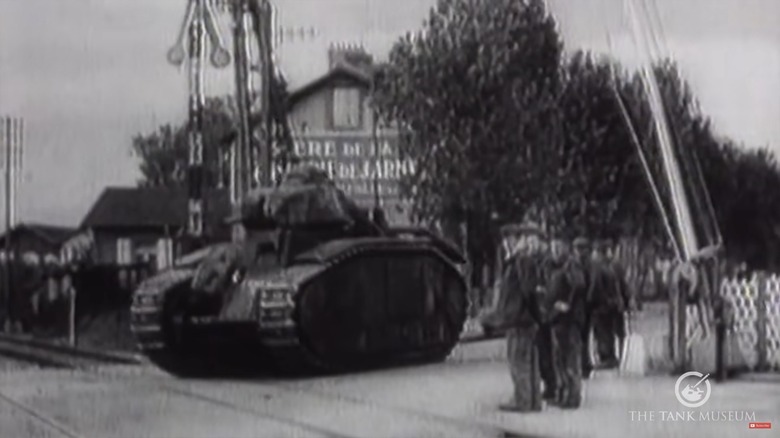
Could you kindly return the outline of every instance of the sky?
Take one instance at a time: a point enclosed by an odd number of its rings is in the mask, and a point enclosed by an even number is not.
[[[185,10],[186,0],[0,0],[0,114],[24,117],[26,125],[25,166],[17,216],[23,221],[76,226],[105,186],[133,185],[138,178],[137,161],[129,152],[133,135],[150,132],[163,123],[183,122],[188,104],[185,72],[167,63],[164,55],[173,44]],[[711,117],[718,133],[750,146],[767,146],[780,153],[780,25],[780,3],[776,0],[648,0],[657,3],[665,50],[677,60],[700,102],[703,112]],[[433,0],[275,0],[280,27],[315,28],[315,36],[302,41],[286,41],[278,47],[277,60],[293,89],[324,73],[327,66],[327,46],[334,42],[361,43],[381,61],[401,34],[420,29]],[[613,55],[630,68],[638,61],[620,0],[547,0],[569,51],[582,48]],[[207,92],[213,95],[232,91],[231,71],[207,70]],[[228,21],[221,21],[222,34],[229,34]]]

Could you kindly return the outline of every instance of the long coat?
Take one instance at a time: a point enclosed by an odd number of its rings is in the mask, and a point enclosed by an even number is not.
[[[544,294],[548,274],[544,256],[539,255],[516,255],[509,260],[502,279],[496,308],[482,323],[492,329],[501,330],[518,327],[537,326],[545,321],[544,307],[539,295]]]
[[[594,264],[592,272],[592,282],[589,293],[591,302],[594,309],[599,310],[610,310],[625,311],[629,303],[630,298],[627,284],[623,270],[619,265],[605,261]]]
[[[571,324],[584,325],[586,321],[587,304],[589,285],[586,268],[574,261],[570,261],[552,274],[551,281],[551,288],[546,306],[550,309],[550,319],[553,324]],[[569,308],[566,312],[562,312],[554,309],[555,302],[561,302],[566,304]]]

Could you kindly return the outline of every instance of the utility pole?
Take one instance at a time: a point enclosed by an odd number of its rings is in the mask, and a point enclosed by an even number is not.
[[[244,0],[238,0],[233,4],[234,38],[234,61],[236,93],[236,102],[238,121],[238,134],[233,147],[231,177],[231,201],[234,207],[240,207],[243,197],[250,188],[250,180],[252,165],[252,134],[250,124],[250,118],[252,94],[252,84],[250,76],[250,61],[251,57],[249,40],[247,35],[252,25],[248,2]]]
[[[270,87],[272,83],[275,69],[273,62],[273,44],[274,40],[273,23],[273,9],[269,0],[259,0],[263,10],[258,25],[258,43],[260,47],[260,65],[261,75],[260,106],[259,110],[262,116],[261,144],[258,153],[258,165],[260,174],[257,182],[261,185],[269,187],[272,183],[272,164],[273,160],[272,153],[273,142]]]
[[[236,170],[249,179],[247,183],[247,189],[257,186],[270,186],[272,182],[272,151],[273,143],[270,90],[275,70],[273,63],[274,25],[274,13],[273,8],[269,0],[237,0],[240,4],[245,5],[253,20],[255,37],[258,48],[258,56],[256,69],[259,74],[259,88],[257,96],[255,111],[259,116],[255,119],[259,122],[257,126],[243,125],[239,129],[246,130],[250,139],[253,131],[259,127],[259,145],[255,147],[247,145],[249,159],[244,163],[247,167]],[[237,83],[237,87],[243,87],[243,83]],[[251,81],[247,81],[247,86],[251,86]],[[250,60],[248,51],[246,61]],[[251,103],[248,107],[251,112]]]
[[[168,52],[168,61],[175,65],[182,65],[188,52],[189,84],[189,155],[188,168],[189,206],[188,235],[196,240],[204,234],[204,219],[207,208],[204,193],[203,107],[204,103],[203,76],[207,34],[212,47],[211,62],[215,67],[222,68],[230,64],[230,53],[223,47],[216,24],[215,8],[222,12],[229,11],[233,24],[233,51],[238,119],[238,134],[231,150],[230,169],[230,198],[234,209],[240,209],[242,201],[247,192],[258,185],[269,186],[273,183],[273,164],[274,124],[271,105],[271,88],[274,78],[273,46],[282,42],[281,37],[285,30],[278,27],[279,39],[275,38],[275,29],[273,8],[269,0],[187,0],[187,10],[176,43]],[[316,30],[312,27],[286,31],[291,40],[297,34],[300,40],[316,36]],[[254,35],[259,53],[253,65],[250,35]],[[259,73],[259,90],[254,91],[252,78],[253,71]],[[258,130],[259,144],[254,141]],[[184,41],[187,34],[189,51]]]
[[[271,186],[273,182],[273,167],[274,127],[271,88],[275,78],[275,68],[273,56],[274,45],[282,42],[274,36],[274,10],[269,0],[234,0],[232,4],[234,27],[234,46],[236,93],[239,124],[237,139],[233,146],[231,165],[231,199],[234,210],[240,210],[245,193],[258,186]],[[250,34],[254,36],[258,53],[253,61],[249,39]],[[252,76],[252,72],[259,73],[258,90],[254,90]],[[237,237],[241,233],[233,233]]]
[[[216,23],[213,0],[187,0],[187,10],[175,44],[168,52],[168,61],[173,64],[179,66],[183,63],[187,51],[189,94],[188,121],[188,210],[187,233],[194,241],[204,237],[205,220],[207,208],[204,190],[206,173],[204,167],[203,120],[203,109],[205,104],[204,89],[204,76],[207,35],[211,43],[211,62],[214,67],[223,68],[230,63],[230,54],[223,46]],[[185,43],[185,34],[189,40]]]
[[[14,320],[13,309],[12,279],[11,276],[11,232],[12,228],[11,221],[11,182],[12,178],[11,174],[12,160],[12,130],[13,122],[11,118],[6,118],[3,122],[5,129],[4,153],[5,157],[5,222],[5,245],[4,269],[6,309],[7,327],[11,326]]]
[[[23,167],[24,119],[6,117],[0,120],[0,127],[2,131],[1,139],[5,176],[5,197],[4,201],[5,215],[5,232],[3,273],[5,296],[5,310],[7,322],[13,323],[15,319],[14,304],[15,296],[14,292],[12,256],[15,252],[11,234],[16,223],[16,193],[21,180],[20,176]]]

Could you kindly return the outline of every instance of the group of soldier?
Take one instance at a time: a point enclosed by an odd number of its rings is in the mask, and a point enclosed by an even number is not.
[[[592,330],[596,343],[598,366],[606,368],[618,367],[620,353],[615,344],[622,345],[626,335],[624,316],[632,302],[623,271],[614,260],[610,241],[590,242],[585,236],[570,240],[562,235],[551,234],[535,223],[507,226],[502,230],[507,246],[507,254],[496,310],[482,323],[492,329],[505,329],[507,334],[507,353],[514,389],[514,400],[501,406],[502,410],[522,412],[542,410],[544,401],[566,409],[578,408],[583,400],[582,381],[590,377],[594,367],[590,352],[590,336]]]

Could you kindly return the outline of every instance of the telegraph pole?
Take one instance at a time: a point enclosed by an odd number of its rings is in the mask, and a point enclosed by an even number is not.
[[[250,179],[246,188],[251,188],[257,185],[269,187],[272,183],[272,148],[273,144],[270,93],[270,88],[273,81],[274,70],[273,59],[274,30],[273,19],[273,8],[269,0],[238,0],[240,4],[245,5],[253,20],[255,37],[258,47],[257,69],[259,73],[259,88],[257,104],[260,143],[257,148],[247,145],[249,158],[244,164],[249,167],[236,170]],[[247,131],[249,139],[254,128],[248,124],[239,128]],[[242,82],[237,84],[238,88],[243,86]],[[249,61],[249,52],[245,60]],[[251,86],[249,80],[246,84]]]
[[[260,111],[262,115],[262,139],[258,154],[258,165],[260,174],[257,182],[261,185],[269,187],[272,183],[272,148],[273,144],[270,88],[273,81],[274,69],[272,52],[274,39],[273,24],[273,9],[269,0],[261,0],[262,11],[261,20],[258,24],[258,43],[260,47],[261,91],[260,92]]]
[[[206,173],[204,168],[203,119],[203,109],[205,104],[204,87],[204,71],[206,63],[206,45],[208,36],[211,43],[211,64],[218,68],[225,68],[230,63],[230,56],[223,46],[216,23],[213,0],[187,0],[187,10],[175,44],[168,52],[168,61],[173,64],[179,66],[183,63],[187,51],[189,95],[188,118],[188,211],[187,234],[196,241],[204,237],[205,220],[207,208],[204,190]],[[185,45],[185,34],[189,40]]]
[[[203,235],[205,209],[205,200],[203,194],[203,108],[205,103],[203,82],[205,46],[203,14],[205,0],[196,0],[197,12],[190,25],[189,34],[189,107],[188,158],[189,200],[188,231],[191,236],[197,238]]]
[[[238,136],[231,150],[230,191],[231,202],[235,210],[239,209],[244,195],[256,185],[270,186],[273,182],[273,161],[274,127],[271,104],[271,87],[274,77],[273,46],[282,42],[281,37],[286,33],[290,39],[312,37],[317,33],[314,27],[294,29],[275,29],[273,10],[270,0],[187,0],[187,11],[175,45],[168,51],[168,61],[175,65],[182,65],[187,57],[189,72],[189,99],[188,222],[187,227],[188,235],[196,240],[203,236],[206,209],[204,191],[203,109],[204,103],[203,77],[207,36],[212,48],[211,61],[215,67],[222,68],[230,63],[230,53],[223,48],[216,24],[214,8],[229,11],[233,22],[233,55],[235,62],[236,97],[238,116]],[[255,37],[259,53],[256,66],[252,64],[250,33]],[[255,69],[259,74],[259,91],[255,94],[251,74]],[[256,128],[259,132],[259,144],[255,145],[253,134]],[[253,112],[257,112],[259,117],[253,117]],[[253,103],[257,103],[257,109],[253,108]]]
[[[0,120],[0,126],[2,133],[0,140],[3,155],[5,176],[4,204],[5,212],[5,237],[4,248],[5,254],[3,268],[5,310],[7,321],[13,324],[15,317],[14,307],[13,274],[12,255],[14,251],[11,235],[16,222],[16,192],[21,181],[20,177],[23,165],[22,158],[24,135],[24,119],[7,117]]]
[[[12,177],[11,173],[12,161],[12,144],[13,136],[12,132],[13,128],[13,119],[7,118],[3,121],[4,129],[4,138],[5,182],[5,241],[4,274],[5,284],[6,314],[7,326],[12,325],[14,320],[13,309],[13,301],[11,271],[11,232],[12,228],[11,221],[11,183]]]
[[[250,28],[249,4],[244,0],[238,0],[232,7],[234,26],[234,61],[236,93],[236,101],[238,121],[238,134],[233,147],[231,177],[231,201],[234,207],[239,207],[243,197],[250,188],[250,181],[252,165],[252,136],[250,124],[250,120],[252,85],[250,75],[250,47],[247,35]]]

